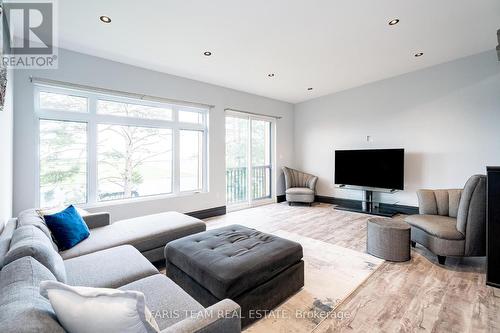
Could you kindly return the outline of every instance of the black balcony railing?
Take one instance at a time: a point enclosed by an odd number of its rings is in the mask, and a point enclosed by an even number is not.
[[[226,198],[227,204],[233,204],[247,201],[247,190],[248,184],[247,171],[247,167],[240,167],[238,168],[228,168],[226,171]],[[271,197],[270,179],[271,175],[271,166],[257,166],[252,168],[251,190],[253,200],[263,199]]]

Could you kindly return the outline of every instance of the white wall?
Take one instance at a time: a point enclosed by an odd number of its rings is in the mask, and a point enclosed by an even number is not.
[[[183,212],[195,211],[225,205],[225,129],[224,108],[233,108],[282,117],[277,123],[277,136],[276,145],[278,170],[284,165],[290,165],[293,159],[293,105],[283,102],[191,80],[65,50],[59,50],[59,70],[24,70],[16,72],[15,88],[14,167],[14,215],[24,209],[36,206],[35,197],[35,169],[37,157],[37,148],[35,144],[34,129],[36,125],[33,106],[33,86],[28,76],[40,77],[92,86],[174,99],[183,100],[216,105],[210,115],[209,134],[209,173],[210,191],[196,196],[140,201],[124,205],[112,205],[102,208],[92,209],[93,211],[106,210],[110,212],[114,220],[172,210]],[[278,176],[277,194],[282,194],[284,186],[282,176]]]
[[[2,226],[8,218],[12,217],[12,203],[13,151],[13,84],[14,76],[11,69],[7,71],[7,84],[5,104],[3,112],[0,112],[0,231]]]
[[[500,63],[493,51],[466,58],[308,101],[295,106],[295,163],[297,167],[319,176],[318,194],[346,198],[361,198],[360,192],[333,188],[334,158],[334,149],[369,148],[406,148],[405,179],[405,191],[393,195],[383,194],[381,198],[384,202],[417,205],[415,190],[419,188],[461,188],[470,175],[485,172],[485,165],[500,165]],[[366,142],[366,135],[372,136],[373,142]]]

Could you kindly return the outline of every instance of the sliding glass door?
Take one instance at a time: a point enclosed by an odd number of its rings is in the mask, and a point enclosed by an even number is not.
[[[226,116],[226,197],[227,205],[234,208],[248,206],[265,203],[272,201],[272,176],[273,172],[272,157],[272,136],[274,124],[271,120],[258,117],[234,113],[228,113]]]

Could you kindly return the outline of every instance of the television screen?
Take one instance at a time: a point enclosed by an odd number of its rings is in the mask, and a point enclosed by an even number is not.
[[[335,183],[341,185],[350,185],[389,189],[395,189],[404,190],[404,149],[372,149],[370,150],[335,150]]]

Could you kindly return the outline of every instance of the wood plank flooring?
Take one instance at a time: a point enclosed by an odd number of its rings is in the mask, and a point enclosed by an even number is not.
[[[500,291],[485,285],[485,258],[448,258],[446,266],[438,265],[435,257],[425,249],[420,246],[412,250],[412,260],[404,263],[396,263],[386,262],[352,294],[336,308],[333,315],[316,326],[312,331],[325,333],[340,332],[500,332]],[[208,219],[207,225],[209,229],[230,224],[241,224],[268,232],[282,230],[319,240],[365,253],[366,241],[366,225],[367,215],[333,210],[331,205],[317,204],[312,207],[302,206],[290,206],[280,203],[230,213],[224,216]]]

